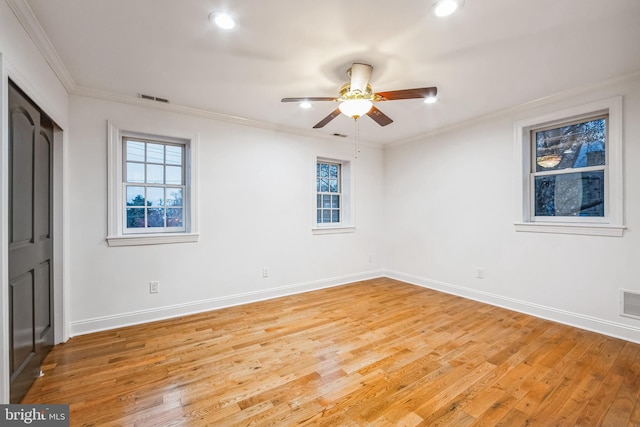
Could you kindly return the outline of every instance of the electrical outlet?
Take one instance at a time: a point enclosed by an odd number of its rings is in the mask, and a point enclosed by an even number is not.
[[[478,279],[484,279],[484,270],[482,269],[476,269],[475,272],[475,277]]]
[[[268,278],[269,276],[269,269],[266,267],[265,266],[262,270],[262,277],[264,278]]]
[[[149,292],[152,293],[159,293],[159,281],[151,281],[149,284]]]

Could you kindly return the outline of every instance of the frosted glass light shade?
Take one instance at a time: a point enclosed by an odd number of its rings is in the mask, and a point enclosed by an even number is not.
[[[342,113],[351,118],[357,118],[365,114],[370,110],[373,105],[372,101],[367,99],[354,99],[350,100],[347,100],[340,103],[339,108]]]
[[[561,156],[557,154],[553,154],[551,155],[547,155],[539,157],[538,156],[536,160],[537,164],[545,168],[552,168],[558,165],[562,159],[562,156]]]

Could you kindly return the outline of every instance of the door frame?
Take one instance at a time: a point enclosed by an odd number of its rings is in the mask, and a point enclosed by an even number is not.
[[[64,285],[67,281],[66,257],[65,210],[66,203],[65,193],[66,181],[63,165],[67,163],[66,152],[68,133],[63,131],[60,126],[66,127],[66,123],[60,122],[58,117],[48,113],[56,111],[46,103],[39,90],[29,83],[17,69],[13,68],[4,55],[0,51],[0,216],[0,367],[0,404],[10,403],[9,330],[9,317],[8,294],[9,285],[8,272],[8,182],[8,149],[9,145],[8,118],[8,83],[10,79],[19,87],[44,111],[51,117],[55,124],[54,130],[52,183],[53,187],[52,197],[53,209],[53,252],[54,344],[64,342],[69,338],[68,315],[65,309],[70,306],[67,302],[69,297]]]

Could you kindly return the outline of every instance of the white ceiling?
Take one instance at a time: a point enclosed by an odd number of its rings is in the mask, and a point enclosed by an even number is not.
[[[362,140],[379,143],[394,142],[557,93],[640,71],[640,0],[467,0],[461,11],[447,18],[437,18],[430,13],[432,0],[268,0],[26,0],[79,90],[90,89],[131,97],[143,93],[169,99],[172,104],[328,135],[335,133],[354,134],[353,121],[342,115],[320,130],[311,130],[312,126],[337,107],[333,103],[319,102],[306,111],[294,104],[279,102],[282,97],[317,96],[336,96],[339,86],[348,80],[346,71],[353,62],[365,62],[375,66],[370,84],[375,92],[437,85],[440,102],[428,106],[419,100],[383,102],[376,105],[395,121],[383,129],[366,116],[359,120]],[[212,26],[207,19],[210,12],[224,9],[234,14],[239,26],[228,33]]]

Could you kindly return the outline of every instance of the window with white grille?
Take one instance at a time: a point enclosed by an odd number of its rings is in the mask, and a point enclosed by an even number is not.
[[[110,246],[122,246],[194,242],[198,240],[197,219],[197,137],[182,138],[157,135],[120,129],[110,122],[108,128],[108,230],[107,241]]]
[[[316,165],[316,222],[319,224],[341,224],[341,164],[324,161],[318,161]]]

